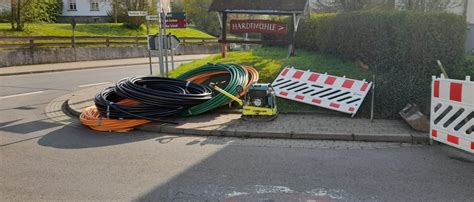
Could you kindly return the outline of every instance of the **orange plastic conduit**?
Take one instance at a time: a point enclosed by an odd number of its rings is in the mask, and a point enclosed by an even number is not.
[[[135,127],[152,122],[145,119],[125,119],[121,120],[115,119],[110,119],[101,117],[99,112],[95,106],[90,106],[81,113],[80,118],[81,123],[93,129],[98,131],[117,132],[126,132],[131,130]],[[125,99],[117,103],[122,104],[132,105],[137,103],[135,100]]]

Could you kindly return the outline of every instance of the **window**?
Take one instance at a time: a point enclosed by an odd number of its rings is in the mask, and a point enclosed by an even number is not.
[[[74,0],[69,0],[69,9],[68,10],[76,11],[77,9],[76,5],[76,1]]]
[[[91,0],[91,9],[89,10],[94,11],[99,11],[99,4],[98,0]]]

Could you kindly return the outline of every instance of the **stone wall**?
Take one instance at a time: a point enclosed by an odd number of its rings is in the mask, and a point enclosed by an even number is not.
[[[27,49],[5,50],[0,51],[0,67],[16,66],[23,65],[55,63],[81,61],[101,60],[114,59],[134,58],[141,57],[148,57],[148,53],[146,47],[98,47],[94,48],[75,48],[55,48]],[[201,54],[212,54],[220,52],[218,44],[213,45],[199,45],[179,46],[176,55]],[[152,51],[152,56],[158,56],[158,51]]]

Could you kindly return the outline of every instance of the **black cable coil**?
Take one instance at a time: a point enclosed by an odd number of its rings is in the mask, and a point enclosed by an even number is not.
[[[98,93],[95,97],[95,104],[102,117],[114,119],[146,119],[154,121],[163,121],[158,118],[173,116],[196,105],[200,104],[212,98],[212,90],[206,86],[175,79],[149,76],[144,77],[132,77],[120,80],[114,87],[110,87]],[[137,104],[124,104],[118,103],[125,99],[135,100]]]
[[[181,80],[159,77],[132,77],[123,79],[116,83],[115,88],[118,95],[131,99],[139,101],[141,103],[157,106],[166,107],[173,107],[178,105],[187,108],[194,106],[210,99],[211,99],[212,91],[209,87]]]

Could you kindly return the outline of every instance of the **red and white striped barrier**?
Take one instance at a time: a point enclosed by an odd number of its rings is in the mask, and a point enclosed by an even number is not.
[[[368,92],[372,86],[371,82],[362,81],[329,75],[300,70],[293,68],[285,67],[272,84],[272,86],[277,96],[283,98],[305,103],[330,109],[350,114],[355,115]]]
[[[430,121],[431,133],[430,138],[435,140],[472,153],[474,153],[474,82],[470,81],[470,76],[466,77],[466,80],[445,79],[442,75],[440,79],[433,76],[432,83],[431,116]]]

